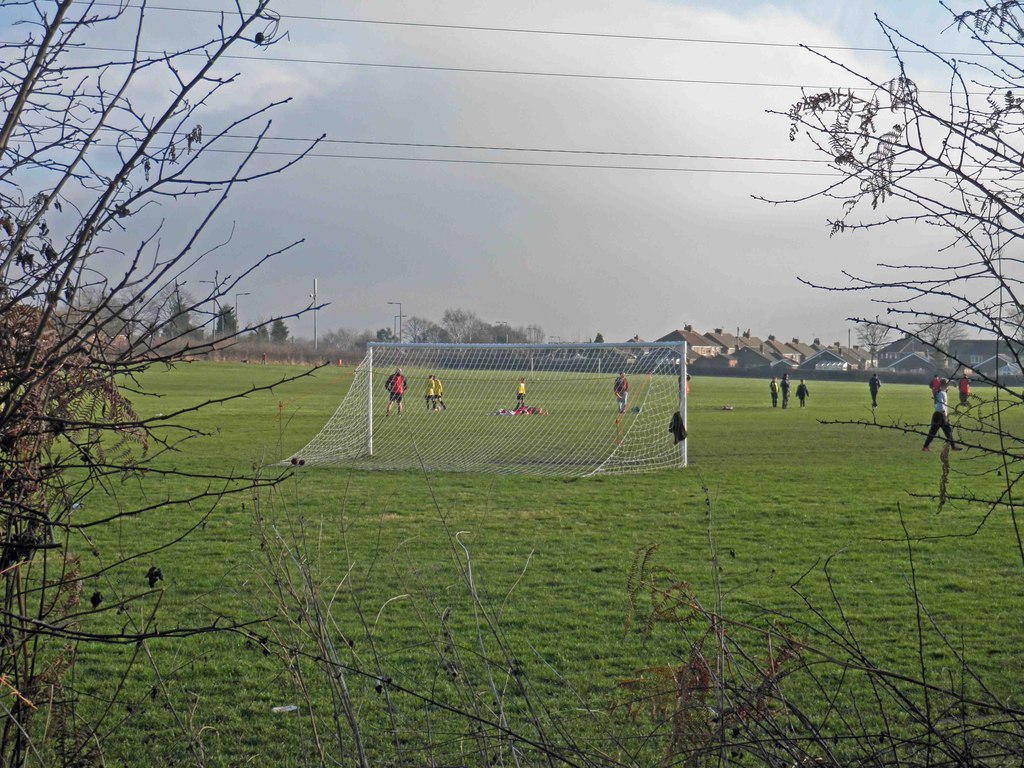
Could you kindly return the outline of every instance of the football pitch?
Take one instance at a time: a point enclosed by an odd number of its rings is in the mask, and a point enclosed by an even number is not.
[[[627,583],[636,552],[658,546],[652,558],[710,606],[717,583],[727,615],[752,624],[786,621],[797,636],[802,622],[816,623],[808,604],[835,618],[837,595],[847,620],[876,662],[913,674],[921,651],[936,668],[956,668],[951,652],[931,633],[919,650],[908,560],[912,548],[916,589],[928,613],[999,694],[1019,704],[1024,647],[1021,625],[1021,556],[1010,520],[976,505],[934,502],[943,471],[939,453],[921,453],[923,437],[867,426],[820,423],[872,419],[867,383],[810,382],[808,408],[771,409],[767,380],[694,377],[689,402],[689,468],[565,481],[516,475],[274,467],[307,444],[335,411],[352,379],[351,369],[326,368],[307,378],[184,416],[181,421],[204,432],[159,455],[154,465],[207,476],[191,479],[134,478],[89,498],[79,518],[231,487],[228,475],[255,472],[288,474],[273,493],[227,495],[217,504],[201,499],[90,531],[79,552],[87,567],[130,552],[155,551],[85,587],[108,593],[137,588],[147,567],[158,566],[164,577],[158,624],[163,627],[196,625],[214,616],[282,621],[255,518],[255,510],[311,561],[317,582],[329,594],[344,584],[331,608],[335,630],[353,640],[352,663],[384,666],[397,683],[423,691],[438,685],[439,616],[470,645],[477,617],[463,583],[468,561],[481,602],[532,679],[536,698],[566,716],[584,709],[612,719],[617,683],[646,668],[678,662],[680,630],[666,625],[647,636],[626,625]],[[276,658],[236,633],[152,644],[152,661],[135,665],[125,681],[112,744],[130,765],[165,760],[181,746],[160,740],[174,711],[190,710],[205,729],[203,747],[211,764],[291,764],[303,743],[295,718],[270,712],[272,707],[297,702],[294,686]],[[160,414],[271,382],[294,371],[285,367],[198,363],[148,374],[142,383],[161,397],[134,400],[142,415]],[[132,649],[82,647],[76,673],[101,704],[113,694]],[[925,381],[917,386],[884,383],[875,417],[881,425],[903,418],[926,428],[932,406]],[[986,494],[999,486],[982,459],[965,450],[950,459],[949,487]],[[453,414],[427,412],[415,385],[405,417],[420,430]],[[374,685],[353,686],[369,722],[377,724]],[[145,622],[153,605],[129,607],[132,620]],[[614,411],[609,376],[600,408]],[[972,407],[985,408],[983,390]]]

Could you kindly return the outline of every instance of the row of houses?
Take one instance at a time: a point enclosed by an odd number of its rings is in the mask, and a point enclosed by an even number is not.
[[[806,344],[796,337],[786,342],[771,335],[763,339],[753,335],[748,331],[735,335],[720,328],[699,334],[690,324],[660,337],[657,341],[686,342],[688,350],[688,364],[695,372],[704,371],[709,373],[730,369],[786,372],[791,370],[802,371],[840,371],[873,370],[900,373],[951,373],[967,370],[990,376],[1021,375],[1021,368],[1018,361],[1024,351],[1024,345],[1009,350],[1005,341],[969,339],[960,339],[949,341],[949,355],[939,355],[920,340],[907,336],[872,350],[857,345],[849,346],[836,342],[824,344],[817,338]]]

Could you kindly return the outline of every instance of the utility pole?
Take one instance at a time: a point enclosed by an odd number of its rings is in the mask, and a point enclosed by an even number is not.
[[[317,329],[317,313],[318,282],[316,277],[313,281],[313,291],[310,297],[312,299],[313,311],[313,329],[314,353],[316,353],[318,344]]]

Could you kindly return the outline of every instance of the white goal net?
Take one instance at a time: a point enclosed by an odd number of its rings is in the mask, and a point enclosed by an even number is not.
[[[288,461],[307,466],[342,466],[366,469],[487,472],[572,477],[686,466],[686,440],[669,428],[676,413],[686,435],[685,344],[632,342],[623,344],[371,344],[343,401],[318,435]]]

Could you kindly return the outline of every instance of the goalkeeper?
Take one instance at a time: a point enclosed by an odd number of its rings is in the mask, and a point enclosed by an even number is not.
[[[524,408],[525,406],[526,389],[525,384],[525,377],[521,378],[516,391],[516,408]]]

